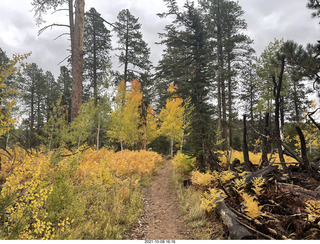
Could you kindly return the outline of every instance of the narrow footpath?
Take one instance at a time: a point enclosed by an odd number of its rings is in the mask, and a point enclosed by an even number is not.
[[[170,180],[171,162],[166,160],[166,165],[156,177],[151,186],[149,186],[144,197],[144,210],[138,226],[129,234],[128,239],[135,240],[184,240],[189,239],[189,233],[188,228],[184,222],[183,215],[179,209],[176,197],[173,192],[172,185]]]

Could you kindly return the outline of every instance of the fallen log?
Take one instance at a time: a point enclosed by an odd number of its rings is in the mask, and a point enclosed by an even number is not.
[[[300,200],[304,201],[311,200],[319,200],[320,198],[320,193],[319,191],[315,191],[309,190],[300,186],[286,183],[282,183],[278,182],[277,184],[279,189],[283,192],[285,192],[298,196]]]
[[[251,239],[255,238],[245,227],[238,222],[237,216],[234,212],[230,210],[226,204],[221,196],[217,197],[216,209],[224,225],[228,227],[229,233],[228,238],[232,240],[240,240]]]
[[[245,182],[248,183],[255,177],[257,177],[257,178],[264,175],[269,173],[277,169],[278,168],[277,166],[273,166],[271,163],[270,165],[260,170],[253,173],[246,177]]]

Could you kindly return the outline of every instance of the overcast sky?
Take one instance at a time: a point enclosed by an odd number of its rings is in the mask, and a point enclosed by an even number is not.
[[[26,53],[31,51],[32,55],[27,62],[36,62],[42,69],[51,71],[57,77],[59,73],[59,68],[58,63],[64,59],[68,54],[69,43],[67,37],[62,37],[55,41],[52,39],[69,30],[62,28],[54,28],[43,33],[42,35],[38,36],[38,31],[40,28],[35,22],[31,4],[32,0],[0,0],[0,46],[10,58],[13,53]],[[320,29],[319,20],[311,18],[311,11],[306,8],[307,0],[239,0],[239,3],[245,12],[244,17],[246,19],[248,26],[247,34],[254,40],[254,47],[259,55],[268,44],[276,38],[278,39],[282,38],[296,41],[300,44],[315,43],[320,37]],[[166,10],[165,6],[162,0],[118,0],[114,1],[104,0],[86,0],[86,12],[90,7],[95,7],[97,11],[101,13],[102,17],[111,22],[115,22],[118,12],[123,9],[128,8],[134,16],[139,17],[139,20],[142,25],[142,30],[145,40],[151,49],[151,57],[154,64],[160,59],[162,50],[161,46],[154,44],[159,40],[158,33],[163,31],[167,21],[159,18],[156,14]],[[66,16],[67,12],[51,14],[50,10],[46,16],[47,24],[58,23],[67,23],[68,20]],[[177,0],[183,4],[184,0]]]

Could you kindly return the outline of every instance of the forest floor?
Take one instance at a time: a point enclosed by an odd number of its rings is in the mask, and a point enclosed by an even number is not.
[[[144,207],[141,219],[136,227],[127,235],[127,239],[136,240],[183,240],[190,239],[190,228],[184,223],[184,216],[180,210],[178,201],[174,193],[172,183],[170,178],[171,168],[171,161],[166,161],[164,166],[151,184],[146,190],[143,200],[144,200]]]

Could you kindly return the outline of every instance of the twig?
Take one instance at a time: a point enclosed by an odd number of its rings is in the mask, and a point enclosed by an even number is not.
[[[248,229],[254,232],[255,232],[260,235],[266,238],[272,240],[276,240],[270,236],[267,235],[255,229],[244,223],[239,220],[237,220],[239,223],[240,224],[247,228]]]
[[[219,178],[218,180],[219,184],[222,189],[230,199],[232,199],[234,198],[230,195],[221,182]]]
[[[70,55],[68,56],[61,61],[62,62],[59,62],[58,66],[66,60],[72,56]]]
[[[268,139],[270,138],[270,137],[259,132],[250,124],[249,125],[253,131],[259,135]]]

